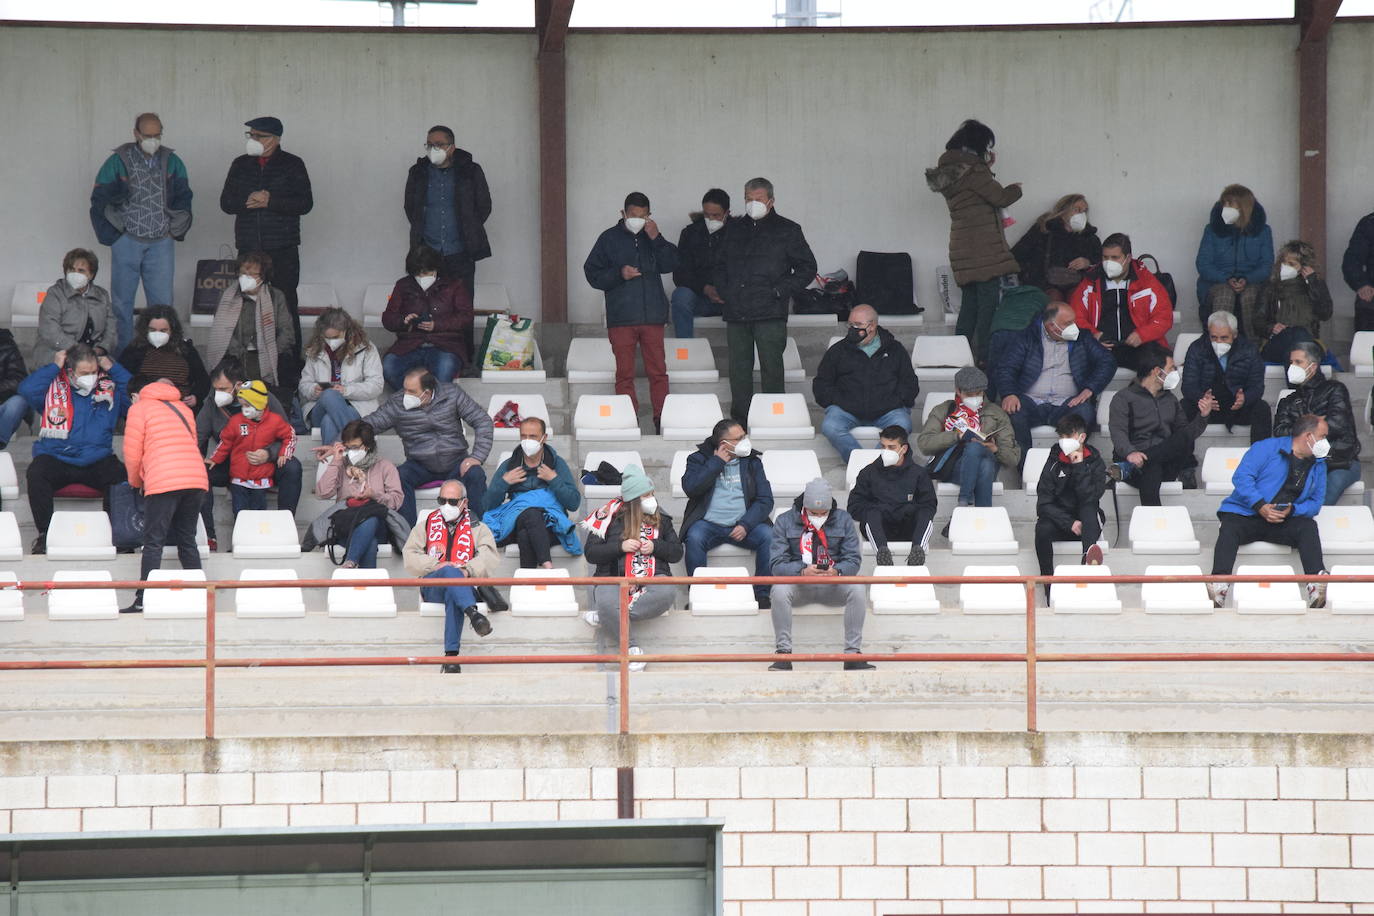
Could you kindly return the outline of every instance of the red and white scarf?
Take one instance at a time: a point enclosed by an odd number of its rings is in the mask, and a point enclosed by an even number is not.
[[[611,521],[619,514],[623,502],[619,497],[613,498],[600,508],[595,510],[579,523],[582,528],[604,540]]]
[[[426,519],[426,552],[431,558],[463,567],[471,561],[474,553],[474,541],[470,514],[465,510],[458,518],[452,536],[448,531],[448,526],[441,512],[436,509]]]
[[[39,433],[40,438],[67,439],[72,428],[74,406],[71,382],[66,371],[60,370],[46,391]],[[93,402],[104,402],[109,410],[113,408],[115,385],[112,379],[102,371],[98,376],[97,384],[91,395]]]
[[[946,418],[944,424],[944,431],[960,430],[958,431],[970,430],[977,432],[981,432],[981,420],[979,412],[972,409],[965,405],[962,400],[956,396],[955,405]]]
[[[621,514],[624,503],[620,498],[613,498],[609,502],[586,517],[579,525],[587,531],[605,540],[611,522]],[[656,574],[656,561],[652,553],[647,555],[636,552],[632,554],[625,554],[624,574],[635,579],[652,579]],[[639,540],[655,541],[658,536],[658,528],[646,521],[641,521]],[[633,584],[630,589],[630,606],[643,594],[645,584]]]
[[[808,511],[802,510],[803,532],[800,539],[800,547],[802,562],[807,566],[815,565],[814,560],[831,560],[828,548],[828,540],[823,530],[814,524]]]

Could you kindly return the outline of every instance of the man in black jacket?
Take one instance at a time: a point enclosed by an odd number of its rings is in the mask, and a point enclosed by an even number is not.
[[[1182,371],[1182,404],[1186,416],[1191,420],[1198,412],[1197,401],[1210,392],[1218,404],[1208,417],[1209,424],[1225,424],[1229,432],[1233,424],[1250,426],[1250,443],[1270,437],[1272,419],[1269,405],[1262,398],[1264,383],[1264,362],[1255,344],[1248,338],[1238,336],[1237,316],[1225,311],[1218,311],[1209,315],[1207,333],[1191,344],[1187,351]]]
[[[1053,573],[1053,543],[1057,540],[1080,540],[1082,545],[1081,564],[1086,565],[1101,565],[1104,555],[1098,543],[1103,517],[1098,506],[1106,485],[1106,465],[1100,453],[1087,445],[1087,425],[1079,414],[1065,414],[1056,425],[1057,443],[1051,448],[1037,486],[1037,519],[1034,533],[1035,545],[1040,573],[1047,576]]]
[[[870,305],[858,305],[849,314],[847,335],[824,354],[813,380],[813,393],[816,403],[827,410],[820,429],[846,462],[859,444],[850,431],[857,426],[900,427],[909,434],[912,426],[911,411],[919,391],[919,383],[914,371],[910,353],[888,330],[879,327],[877,312]]]
[[[1355,311],[1355,330],[1374,330],[1374,212],[1361,218],[1354,230],[1342,258],[1342,275],[1348,286],[1356,292]]]
[[[601,233],[584,264],[584,273],[590,286],[604,292],[608,333],[616,361],[615,393],[629,396],[638,412],[638,402],[635,387],[635,349],[638,344],[649,383],[655,431],[659,430],[663,404],[669,391],[664,348],[664,325],[668,318],[668,303],[660,275],[672,272],[678,265],[678,249],[663,237],[651,216],[649,198],[639,191],[626,196],[620,222]]]
[[[715,267],[715,286],[724,300],[723,313],[726,322],[732,404],[730,414],[742,423],[747,421],[753,390],[754,352],[757,347],[762,392],[782,392],[784,388],[783,352],[786,344],[787,319],[792,299],[816,278],[817,263],[799,225],[775,213],[772,182],[760,177],[745,183],[746,216],[732,219],[725,229]]]
[[[33,412],[31,405],[18,391],[19,384],[28,376],[23,357],[9,329],[0,329],[0,450],[4,449],[24,420],[32,420]]]
[[[425,145],[426,156],[419,157],[409,170],[404,193],[404,209],[410,225],[410,248],[426,244],[441,255],[441,276],[462,279],[470,295],[474,292],[475,262],[492,256],[484,225],[492,210],[490,191],[483,171],[470,152],[456,147],[454,132],[446,126],[437,125],[429,129]]]
[[[298,306],[300,218],[313,209],[313,198],[309,176],[303,159],[279,148],[284,126],[277,117],[265,116],[246,121],[246,153],[234,159],[227,174],[220,198],[222,212],[235,216],[235,240],[240,258],[253,251],[263,251],[271,256],[273,267],[272,286],[283,293],[292,319],[298,348],[302,339]]]
[[[875,545],[877,566],[893,566],[893,557],[888,544],[889,539],[908,541],[912,544],[905,565],[919,566],[924,564],[937,503],[935,488],[924,466],[914,460],[908,437],[909,430],[897,425],[889,425],[880,431],[881,454],[874,462],[860,471],[848,499],[847,509],[866,538]]]
[[[1277,437],[1293,436],[1300,418],[1307,414],[1319,415],[1327,422],[1328,430],[1329,454],[1326,463],[1326,489],[1323,505],[1334,505],[1347,488],[1361,479],[1361,468],[1358,458],[1361,448],[1350,396],[1345,384],[1322,375],[1321,366],[1324,354],[1319,344],[1308,341],[1296,345],[1290,356],[1287,378],[1294,391],[1277,402],[1272,436]]]
[[[713,283],[713,268],[720,242],[724,236],[723,230],[729,217],[730,198],[726,191],[713,187],[703,195],[701,212],[691,214],[689,224],[683,229],[678,243],[679,265],[673,274],[674,290],[670,301],[675,333],[678,338],[694,337],[694,318],[720,315],[723,300]]]

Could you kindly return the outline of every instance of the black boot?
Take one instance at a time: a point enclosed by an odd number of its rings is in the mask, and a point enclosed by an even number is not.
[[[494,586],[478,586],[475,591],[478,599],[486,605],[488,611],[494,613],[509,611],[509,605],[506,600]]]
[[[473,629],[479,636],[484,637],[490,634],[492,630],[491,624],[488,618],[484,615],[477,611],[476,606],[470,606],[464,609],[464,612],[470,621]]]
[[[461,666],[458,664],[445,664],[441,666],[441,673],[461,673]],[[460,653],[456,651],[445,651],[445,656],[448,657],[456,656]]]
[[[770,665],[768,670],[773,671],[789,671],[793,670],[791,661],[779,659]],[[781,655],[792,655],[791,650],[784,650],[778,649],[774,654]]]
[[[133,602],[127,607],[121,609],[119,613],[123,614],[143,613],[143,592],[140,590],[136,592]]]

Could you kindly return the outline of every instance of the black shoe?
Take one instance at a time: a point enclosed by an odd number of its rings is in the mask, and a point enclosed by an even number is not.
[[[449,674],[450,673],[461,673],[461,666],[458,664],[450,663],[441,665],[441,673]],[[458,655],[458,652],[454,651],[445,651],[444,655],[450,657]]]
[[[918,544],[914,544],[909,552],[906,563],[907,566],[924,566],[926,559],[926,554],[924,549]]]
[[[478,636],[485,637],[491,633],[492,627],[488,618],[484,615],[477,611],[475,607],[464,608],[464,612],[470,621],[474,631],[476,632]]]
[[[875,670],[876,666],[866,661],[847,661],[843,663],[843,670],[849,671],[852,670]],[[858,653],[849,653],[853,655]]]
[[[30,554],[35,555],[46,555],[46,539],[45,535],[39,535],[32,543],[30,549]]]
[[[773,671],[792,671],[792,662],[780,659],[769,666],[768,670]],[[775,654],[782,655],[788,655],[792,654],[790,650],[776,650]]]
[[[478,599],[485,604],[489,612],[495,613],[509,611],[509,604],[494,586],[478,586],[475,591]]]
[[[1179,478],[1183,488],[1188,490],[1197,489],[1196,471],[1195,468],[1185,468],[1179,473]]]
[[[758,606],[760,610],[771,610],[771,597],[766,595],[756,598]]]
[[[141,601],[136,601],[129,606],[119,610],[121,614],[132,614],[143,613],[144,608]]]
[[[893,556],[889,546],[884,546],[876,549],[876,560],[875,565],[880,566],[889,566],[893,565]]]
[[[945,538],[945,539],[949,539],[950,529],[950,523],[947,522],[941,531],[941,536]]]

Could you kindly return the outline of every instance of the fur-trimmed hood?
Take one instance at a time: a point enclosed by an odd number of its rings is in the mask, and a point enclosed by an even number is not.
[[[1243,233],[1233,225],[1227,225],[1221,218],[1222,203],[1218,201],[1212,207],[1209,224],[1213,232],[1220,237],[1228,238]],[[1263,232],[1267,224],[1267,214],[1261,203],[1256,199],[1249,223],[1242,232],[1247,236],[1257,236]]]

